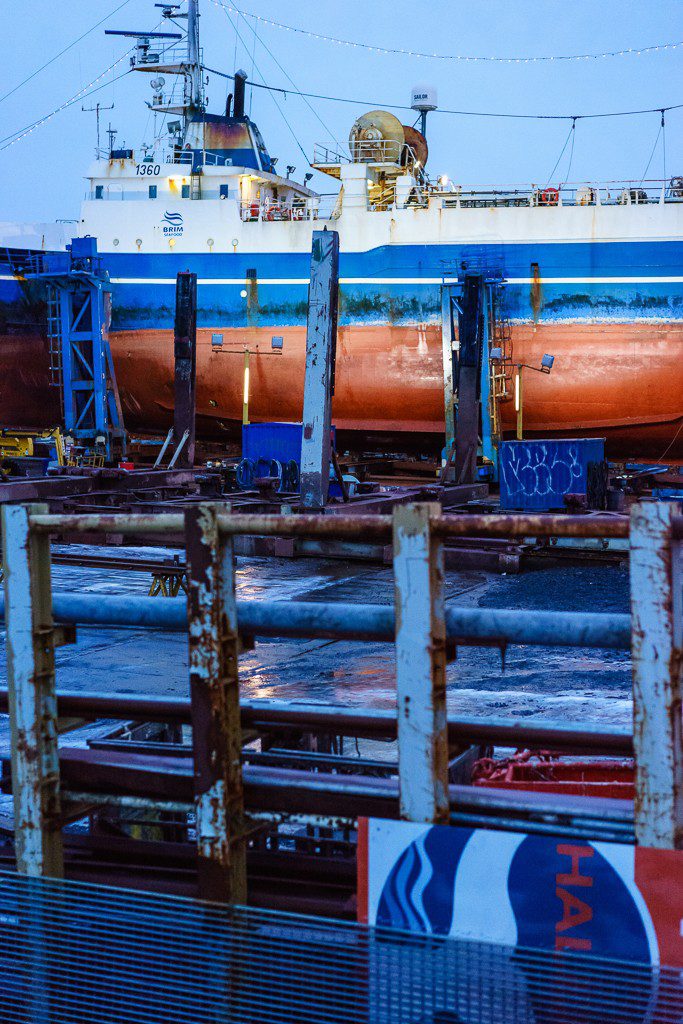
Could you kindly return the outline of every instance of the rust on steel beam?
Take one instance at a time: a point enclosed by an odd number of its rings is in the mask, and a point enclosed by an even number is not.
[[[682,669],[683,647],[683,579],[680,542],[674,541],[672,525],[680,510],[680,505],[664,502],[642,502],[634,506],[631,515],[630,572],[631,585],[634,740],[636,767],[635,827],[638,843],[644,846],[672,849],[683,849],[683,739],[682,716],[683,694]]]
[[[246,903],[246,847],[241,759],[242,734],[239,695],[238,659],[239,643],[235,589],[233,545],[231,539],[221,537],[218,529],[216,506],[201,503],[185,512],[188,577],[188,613],[191,710],[193,737],[195,804],[197,820],[199,894],[204,898],[235,903]]]
[[[44,512],[44,506],[4,505],[2,511],[3,557],[7,636],[8,698],[11,732],[11,748],[17,869],[25,875],[61,877],[63,873],[59,763],[54,651],[55,637],[52,615],[49,537],[32,534],[29,515]]]
[[[175,364],[174,387],[174,442],[176,446],[187,431],[188,437],[175,463],[181,468],[194,466],[195,450],[196,393],[196,354],[197,274],[183,270],[177,274],[176,287],[176,306],[174,326],[174,356]]]
[[[450,718],[448,722],[449,743],[454,745],[472,743],[564,750],[585,754],[592,753],[631,756],[633,752],[632,735],[624,730],[567,726],[551,722],[542,723],[511,719],[473,718]],[[299,704],[295,705],[269,700],[241,701],[242,728],[255,728],[262,732],[299,729],[393,741],[397,734],[396,712],[386,709],[358,710],[341,706]],[[57,693],[59,717],[84,719],[90,721],[107,718],[135,721],[191,723],[191,703],[188,698],[94,693],[69,691]],[[7,690],[0,687],[0,713],[7,713],[9,707]]]
[[[437,503],[419,503],[396,508],[393,518],[394,565],[398,726],[398,752],[401,817],[411,821],[440,823],[448,821],[448,744],[446,706],[446,630],[444,608],[444,565],[442,541],[432,531],[432,520],[438,518],[440,507]]]
[[[628,516],[521,514],[465,514],[441,515],[434,523],[434,532],[444,538],[470,536],[511,537],[539,537],[543,536],[628,538],[629,522]],[[278,515],[238,513],[218,515],[220,533],[270,536],[321,536],[351,539],[376,540],[390,539],[392,532],[392,519],[390,515],[357,515],[349,513],[322,516],[307,514]],[[91,532],[181,534],[184,526],[182,515],[173,513],[149,514],[119,514],[54,515],[40,514],[31,516],[31,527],[39,532],[56,533],[87,533]]]

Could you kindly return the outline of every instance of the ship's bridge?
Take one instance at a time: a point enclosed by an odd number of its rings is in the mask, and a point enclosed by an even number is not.
[[[241,220],[284,220],[315,219],[319,198],[315,192],[287,177],[248,166],[236,166],[206,153],[204,166],[197,166],[194,150],[169,152],[158,158],[152,154],[130,150],[112,150],[109,160],[97,160],[89,170],[89,199],[99,201],[141,201],[167,203],[171,200],[230,200],[239,204]]]

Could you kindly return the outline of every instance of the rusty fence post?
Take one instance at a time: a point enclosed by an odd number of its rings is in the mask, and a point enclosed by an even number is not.
[[[241,759],[242,738],[239,699],[238,659],[239,647],[232,538],[220,536],[217,520],[218,506],[209,504],[200,504],[185,511],[185,523],[188,575],[188,609],[190,684],[197,828],[199,889],[201,898],[236,903],[246,903],[246,847]]]
[[[681,545],[672,536],[672,519],[682,511],[680,504],[665,502],[641,502],[634,506],[631,514],[630,559],[632,636],[634,743],[636,763],[635,831],[637,844],[644,846],[673,849],[683,847],[683,746],[682,719],[683,575],[681,569]]]
[[[48,512],[46,505],[3,505],[2,522],[9,707],[11,734],[11,754],[14,807],[16,861],[18,872],[32,876],[63,877],[63,856],[55,680],[54,635],[50,570],[50,537],[30,532],[30,515]]]
[[[393,536],[395,595],[400,811],[402,818],[418,822],[447,822],[449,813],[448,790],[448,749],[446,703],[446,634],[444,608],[444,562],[442,541],[433,533],[432,520],[442,514],[438,503],[418,503],[396,507],[393,516]]]

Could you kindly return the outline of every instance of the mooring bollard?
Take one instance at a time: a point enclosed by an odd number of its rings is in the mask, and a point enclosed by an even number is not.
[[[188,615],[191,707],[197,828],[199,889],[201,898],[246,904],[246,848],[241,760],[242,737],[239,698],[238,656],[239,650],[232,536],[221,536],[218,527],[218,506],[202,503],[185,511],[188,582]],[[223,504],[220,512],[230,511]]]
[[[393,536],[395,595],[400,813],[404,819],[420,822],[447,822],[449,813],[448,784],[448,748],[446,702],[446,633],[444,609],[444,570],[443,545],[432,529],[432,519],[441,516],[441,507],[436,502],[397,506],[393,514]]]
[[[30,532],[30,515],[48,512],[45,505],[3,505],[2,521],[9,708],[11,728],[11,752],[16,861],[18,871],[26,875],[62,877],[63,859],[54,650],[55,634],[53,623],[50,566],[50,537]]]
[[[634,506],[631,515],[630,550],[633,686],[634,745],[636,765],[635,831],[637,843],[642,846],[675,849],[683,848],[683,731],[682,727],[683,577],[681,570],[681,544],[673,535],[673,518],[681,514],[680,504],[665,502],[642,502]]]

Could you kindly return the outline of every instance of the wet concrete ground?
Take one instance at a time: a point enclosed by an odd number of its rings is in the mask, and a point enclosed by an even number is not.
[[[448,667],[448,702],[451,713],[470,716],[523,717],[629,725],[631,712],[630,658],[627,652],[522,647],[508,648],[503,671],[499,651],[490,648],[459,648],[457,660]],[[392,706],[395,692],[394,650],[392,644],[265,639],[240,659],[241,686],[244,697],[315,701],[379,707]],[[124,693],[187,694],[187,640],[185,635],[122,629],[78,628],[78,642],[57,652],[57,686],[64,690],[98,690]],[[481,607],[628,612],[628,569],[611,566],[563,566],[537,568],[517,576],[501,576],[478,571],[448,572],[446,590],[448,603]],[[392,568],[359,563],[242,558],[238,559],[238,590],[240,598],[328,602],[391,603],[393,599]],[[146,595],[150,582],[148,574],[53,566],[53,591]],[[145,548],[136,553],[143,559],[167,554],[166,550]],[[0,679],[6,680],[5,644],[0,645]],[[6,733],[6,722],[0,722],[0,737]]]

